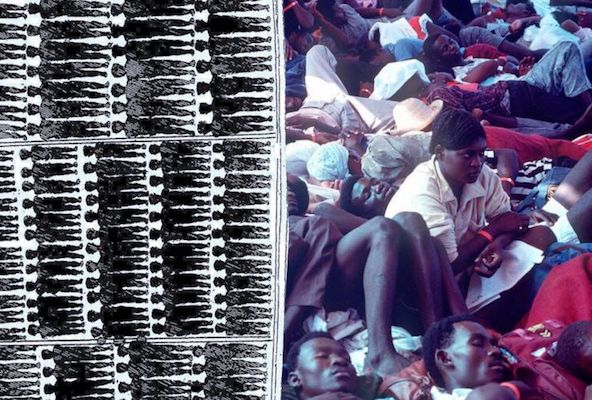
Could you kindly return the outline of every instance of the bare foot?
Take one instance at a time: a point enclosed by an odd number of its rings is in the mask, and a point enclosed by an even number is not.
[[[367,354],[364,369],[373,372],[382,377],[397,373],[411,364],[411,362],[404,357],[394,351],[386,351],[388,352],[383,352],[376,355]]]

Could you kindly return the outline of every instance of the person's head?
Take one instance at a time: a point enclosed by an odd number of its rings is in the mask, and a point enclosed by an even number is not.
[[[491,334],[469,314],[452,316],[442,319],[430,327],[422,339],[423,354],[425,366],[437,385],[451,391],[456,388],[474,388],[485,384],[502,380],[505,376],[507,369],[500,352]]]
[[[589,384],[592,383],[592,321],[580,321],[571,324],[564,329],[559,338],[557,345],[556,353],[554,357],[561,366]]]
[[[309,196],[307,187],[305,182],[300,179],[296,176],[292,175],[287,176],[288,215],[303,215],[305,214],[309,204]]]
[[[423,42],[423,51],[425,55],[429,60],[437,63],[441,63],[445,65],[452,66],[457,65],[462,59],[462,55],[460,47],[457,41],[453,38],[444,34],[435,34],[430,36]]]
[[[317,10],[326,18],[335,25],[340,26],[347,22],[347,16],[343,10],[335,0],[318,0],[316,6]]]
[[[345,347],[325,332],[311,332],[292,345],[289,351],[287,359],[288,379],[288,384],[296,389],[303,400],[326,393],[335,392],[351,393],[354,389],[356,377],[356,373]]]
[[[355,215],[368,219],[377,216],[383,215],[390,201],[396,192],[395,188],[388,184],[375,179],[368,178],[361,176],[351,176],[345,180],[340,191],[340,197],[339,201],[341,208]]]
[[[506,11],[508,15],[517,18],[522,18],[530,16],[537,14],[536,13],[534,6],[530,1],[520,0],[507,0],[506,5]]]
[[[431,140],[429,150],[435,156],[442,173],[450,185],[458,187],[468,183],[473,183],[478,180],[484,161],[484,153],[487,143],[484,129],[476,118],[466,111],[457,109],[444,109],[434,120]]]

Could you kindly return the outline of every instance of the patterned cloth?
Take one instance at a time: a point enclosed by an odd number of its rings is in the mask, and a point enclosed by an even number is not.
[[[486,113],[501,115],[509,115],[508,110],[501,106],[507,91],[507,82],[499,82],[500,83],[484,88],[477,92],[473,92],[462,89],[456,86],[430,86],[427,102],[430,103],[440,98],[444,103],[450,107],[464,109],[470,112],[475,108],[479,108]]]

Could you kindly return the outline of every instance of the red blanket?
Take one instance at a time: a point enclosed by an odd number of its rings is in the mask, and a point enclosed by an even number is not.
[[[573,322],[583,320],[592,320],[592,254],[584,254],[553,268],[542,285],[525,320],[524,326],[531,326],[549,319],[562,321],[567,325]]]
[[[574,160],[580,160],[586,153],[586,149],[576,144],[566,140],[552,139],[537,135],[525,135],[509,129],[491,126],[484,126],[486,134],[488,147],[493,149],[500,148],[514,149],[517,153],[521,163],[540,159],[546,157],[554,159],[562,156],[566,156]]]

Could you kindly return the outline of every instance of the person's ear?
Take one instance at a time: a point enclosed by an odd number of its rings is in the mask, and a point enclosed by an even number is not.
[[[447,351],[442,349],[440,349],[436,351],[435,356],[436,366],[440,369],[452,369],[454,366],[453,362],[449,355]]]
[[[289,373],[287,380],[289,386],[296,388],[298,388],[302,386],[302,380],[300,376],[297,371],[293,371]]]
[[[434,153],[436,157],[436,159],[441,160],[443,159],[444,155],[444,150],[445,150],[443,146],[439,144],[437,144],[434,148]]]

